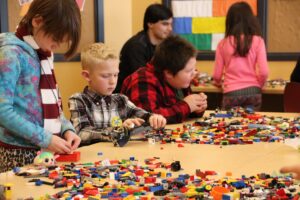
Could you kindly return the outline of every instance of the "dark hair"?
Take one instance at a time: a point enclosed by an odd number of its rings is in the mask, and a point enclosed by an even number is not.
[[[147,31],[148,29],[148,23],[155,23],[161,20],[166,20],[173,17],[172,11],[167,7],[161,4],[150,4],[152,5],[148,6],[145,12],[144,17],[144,21],[143,25],[144,31]]]
[[[253,35],[257,35],[261,36],[261,31],[259,23],[256,17],[253,13],[251,8],[248,3],[244,2],[237,2],[230,7],[227,13],[226,20],[226,26],[225,37],[232,36],[234,37],[234,39],[236,46],[235,55],[246,56],[248,53],[251,46],[252,42]]]
[[[81,35],[81,16],[79,8],[75,0],[34,0],[31,4],[27,13],[22,19],[19,26],[23,26],[27,27],[28,31],[32,33],[32,22],[33,18],[38,17],[42,17],[43,20],[43,24],[41,28],[46,34],[52,36],[55,41],[62,42],[66,35],[69,42],[70,41],[68,50],[65,54],[65,57],[68,58],[72,56],[76,51],[77,47],[78,47]]]
[[[163,71],[166,70],[170,72],[174,75],[176,75],[179,71],[183,69],[190,58],[195,57],[196,57],[197,53],[197,52],[193,45],[183,38],[179,36],[172,35],[167,38],[159,45],[156,48],[152,61],[151,61],[155,68],[155,70],[158,74],[162,74]]]

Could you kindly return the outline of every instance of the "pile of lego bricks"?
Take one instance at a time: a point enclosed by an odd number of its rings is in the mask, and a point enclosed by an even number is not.
[[[203,85],[212,84],[212,82],[213,78],[206,73],[199,73],[197,77],[192,80],[191,84],[195,86]]]
[[[288,138],[294,138],[299,137],[300,131],[300,117],[296,118],[270,117],[254,113],[218,112],[216,113],[212,113],[210,117],[202,118],[201,119],[189,124],[184,124],[183,127],[171,130],[158,131],[150,134],[158,141],[162,143],[168,143],[172,142],[183,143],[212,144],[219,145],[244,144],[252,144],[256,142],[274,142],[283,141]]]
[[[213,80],[212,76],[211,76],[206,73],[199,73],[199,75],[195,78],[192,80],[191,84],[194,86],[204,85],[209,85],[213,84]],[[266,85],[269,87],[273,87],[273,88],[277,86],[285,86],[288,82],[287,80],[279,79],[277,79],[267,80]]]
[[[139,165],[137,160],[131,158],[124,160],[103,160],[95,163],[71,164],[66,164],[49,171],[48,175],[49,181],[39,181],[39,179],[33,179],[28,182],[35,182],[36,185],[46,184],[55,187],[66,187],[66,190],[57,193],[53,195],[46,195],[40,199],[104,199],[117,200],[122,199],[133,200],[138,199],[142,200],[169,199],[229,199],[290,199],[300,199],[298,194],[299,186],[290,175],[271,175],[263,173],[248,177],[233,178],[230,172],[226,172],[226,177],[219,178],[216,172],[212,171],[207,171],[195,170],[195,174],[191,175],[187,174],[180,174],[180,162],[176,161],[173,163],[161,163],[158,158],[152,158],[146,159],[144,165]]]
[[[271,80],[268,80],[266,84],[268,85],[266,86],[272,87],[281,86],[285,86],[289,81],[281,79],[275,79]]]

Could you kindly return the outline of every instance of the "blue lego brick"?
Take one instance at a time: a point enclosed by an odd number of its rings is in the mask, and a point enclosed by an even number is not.
[[[163,190],[163,186],[161,185],[157,185],[159,186],[151,186],[150,189],[151,192],[155,192],[161,190]]]

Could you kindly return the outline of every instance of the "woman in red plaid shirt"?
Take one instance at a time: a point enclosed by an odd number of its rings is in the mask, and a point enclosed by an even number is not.
[[[167,119],[167,123],[179,123],[190,117],[201,117],[207,107],[207,98],[204,93],[196,94],[191,94],[190,84],[196,72],[196,56],[197,52],[193,46],[184,39],[178,36],[171,36],[166,39],[157,47],[153,58],[146,66],[139,69],[124,81],[121,92],[128,96],[131,101],[137,106],[142,108],[148,111],[163,115]]]

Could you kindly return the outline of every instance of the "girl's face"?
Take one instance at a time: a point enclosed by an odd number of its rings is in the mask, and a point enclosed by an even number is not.
[[[190,58],[183,69],[179,71],[176,75],[174,75],[169,72],[165,71],[165,76],[168,83],[174,88],[179,89],[187,88],[191,85],[190,84],[196,73],[196,59],[197,58],[194,57]]]
[[[32,22],[33,30],[33,37],[35,41],[40,48],[45,51],[49,51],[53,52],[54,51],[58,48],[60,47],[61,42],[54,40],[54,38],[50,35],[45,33],[41,28],[43,24],[43,19],[40,17],[35,17],[37,18],[33,18]],[[67,39],[63,40],[66,41],[66,40]]]

